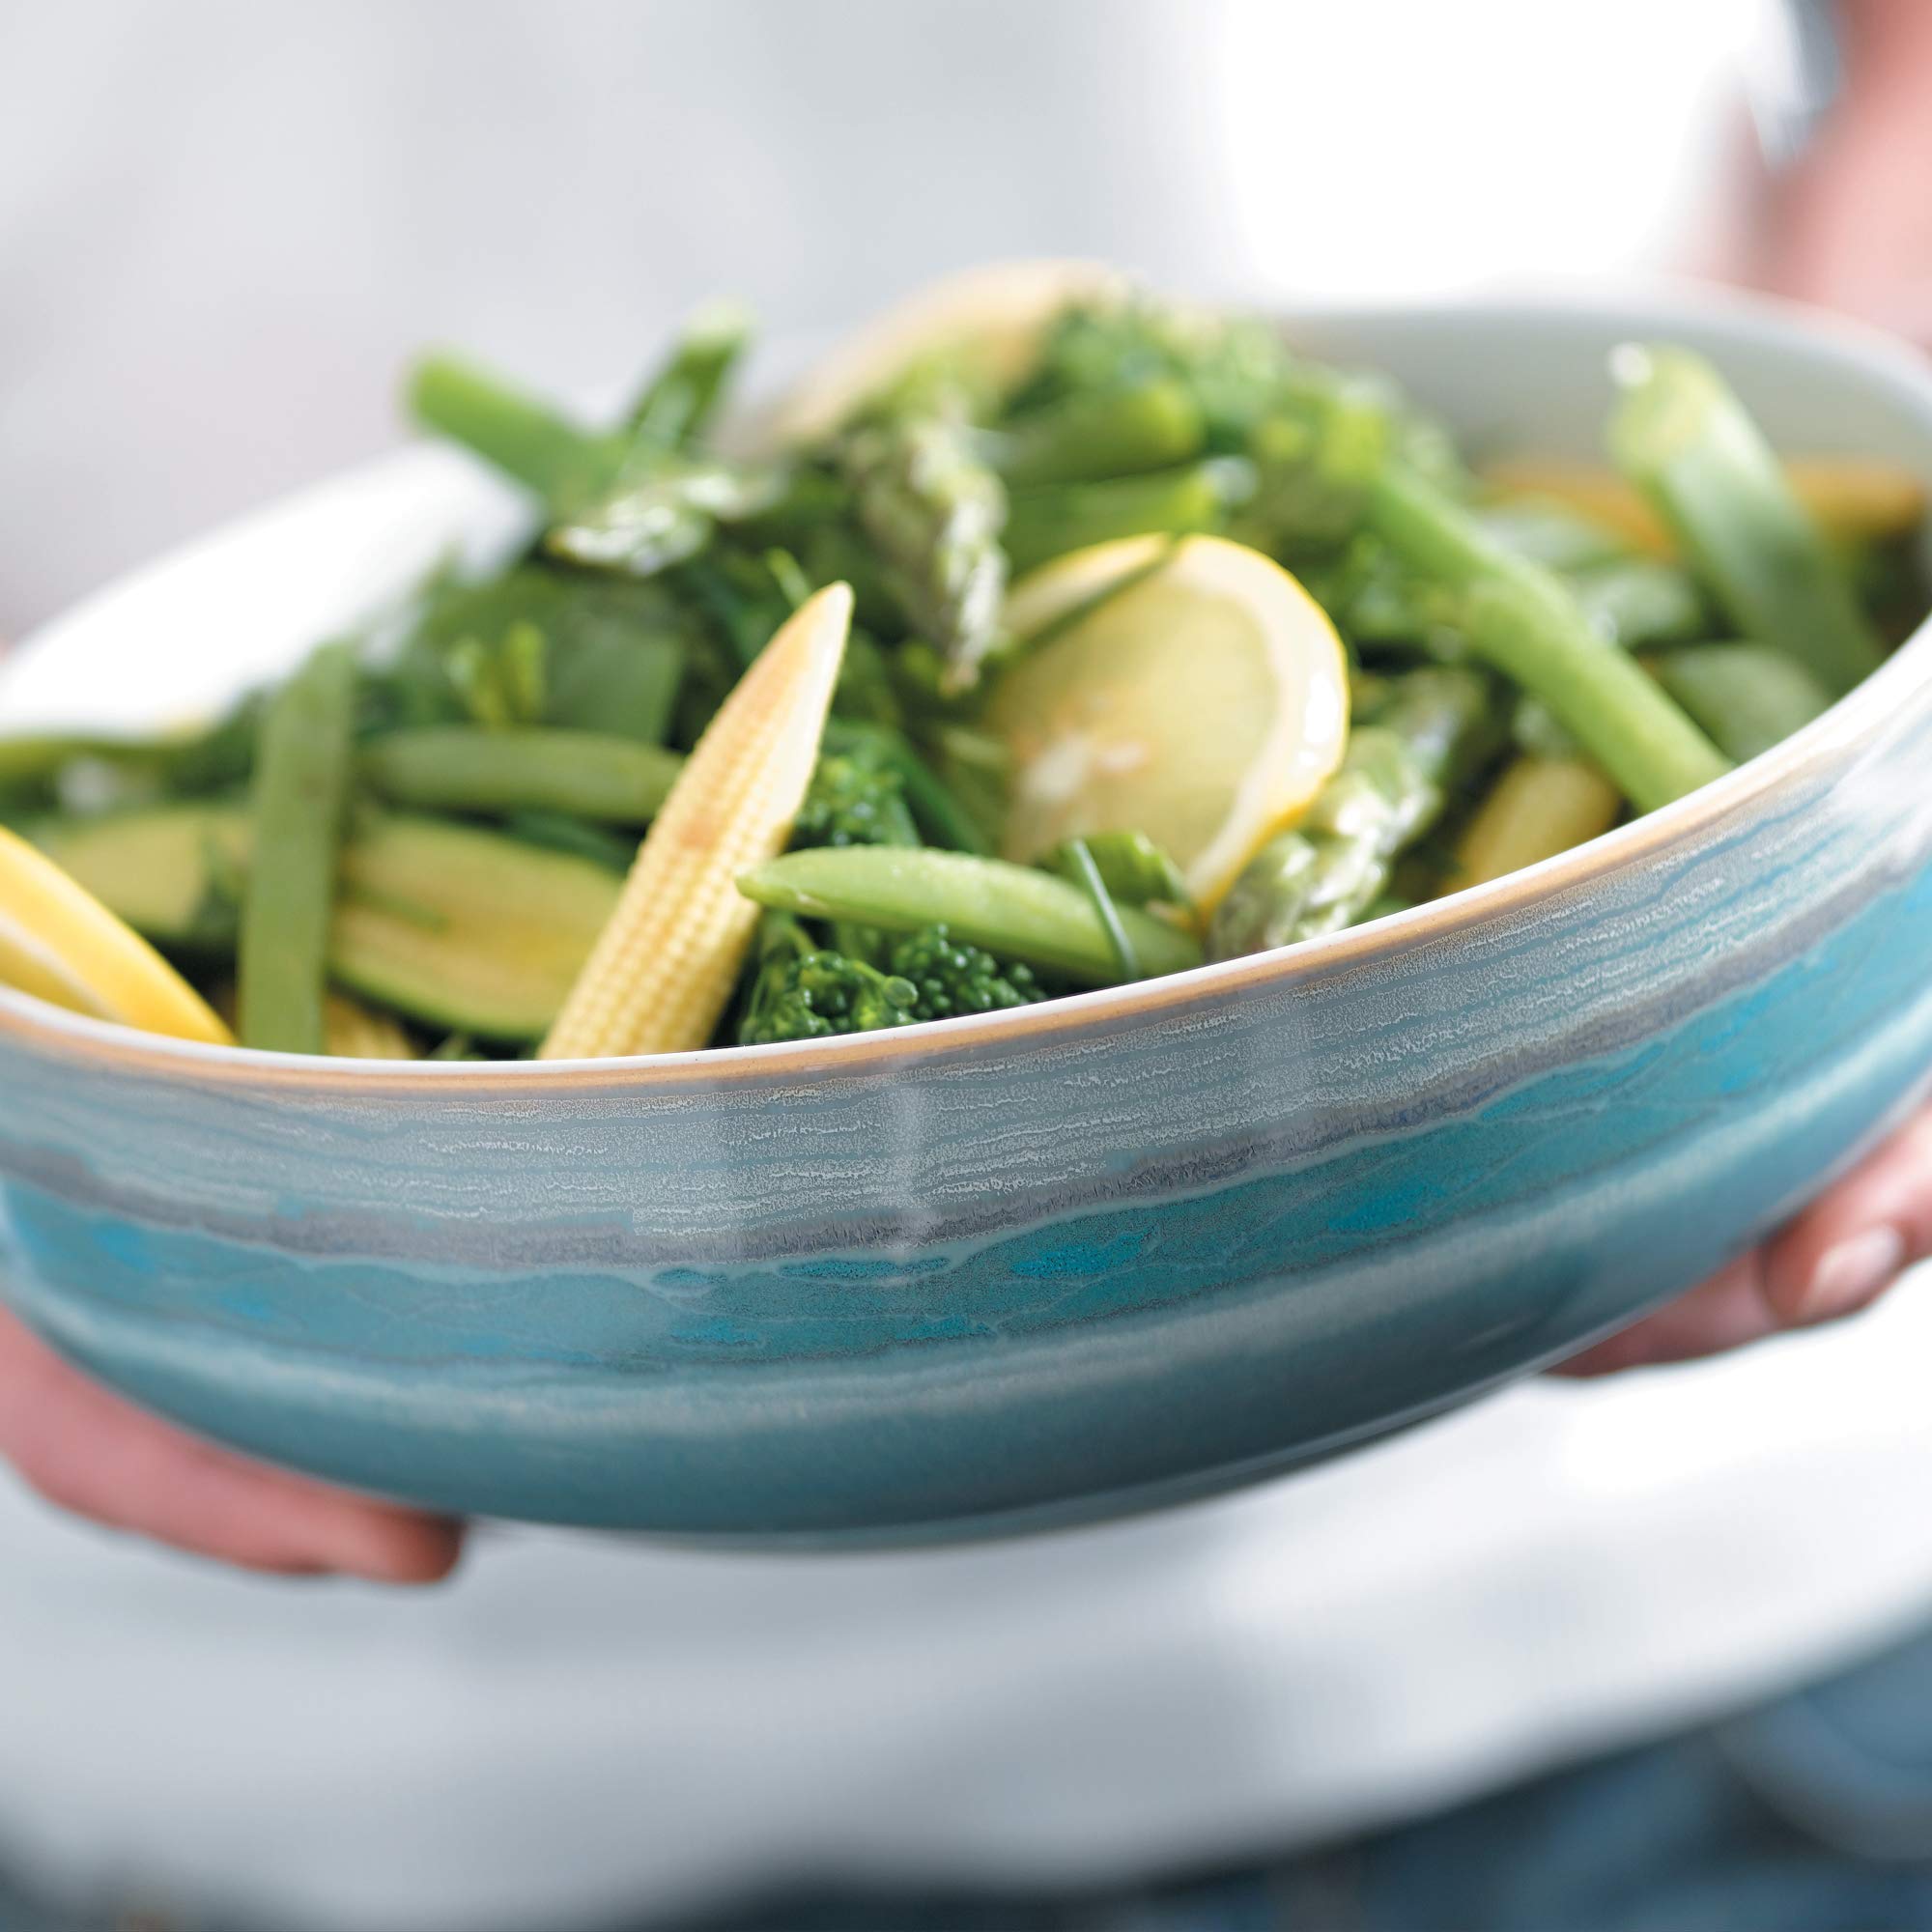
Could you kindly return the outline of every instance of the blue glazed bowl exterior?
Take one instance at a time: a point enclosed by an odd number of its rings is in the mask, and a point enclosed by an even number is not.
[[[1932,640],[1922,637],[1817,726],[1715,788],[1525,876],[1313,947],[1052,1007],[887,1037],[580,1068],[364,1068],[177,1048],[0,998],[0,1274],[16,1308],[69,1354],[138,1400],[224,1440],[335,1480],[452,1510],[687,1534],[814,1538],[924,1536],[1086,1518],[1233,1484],[1381,1434],[1562,1354],[1691,1283],[1775,1225],[1923,1092],[1932,1063]],[[1932,453],[1932,401],[1892,366],[1845,349],[1818,381],[1848,409],[1889,402]],[[1690,317],[1650,324],[1771,369],[1819,355],[1788,324]],[[1531,317],[1577,380],[1621,319]],[[1324,325],[1401,368],[1402,350],[1360,322]]]

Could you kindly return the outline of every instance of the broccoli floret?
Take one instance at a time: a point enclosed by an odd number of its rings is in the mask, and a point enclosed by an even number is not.
[[[932,924],[894,940],[887,948],[885,964],[890,972],[916,988],[916,1017],[924,1020],[1014,1008],[1037,1002],[1047,996],[1029,966],[1002,959],[979,948],[953,939],[943,924]]]
[[[904,779],[877,750],[861,743],[848,750],[821,755],[805,801],[794,823],[792,847],[878,845],[912,846],[922,842],[904,794]]]
[[[738,1029],[738,1043],[748,1045],[801,1040],[906,1025],[925,1015],[917,1010],[918,991],[909,980],[836,952],[814,947],[805,929],[793,918],[768,914],[761,927],[758,964]]]
[[[883,950],[878,967],[838,951],[815,946],[808,929],[789,915],[767,914],[760,930],[758,961],[736,1032],[739,1043],[749,1045],[827,1037],[1032,1004],[1049,997],[1030,968],[952,938],[945,925],[931,925],[902,935],[868,934]]]

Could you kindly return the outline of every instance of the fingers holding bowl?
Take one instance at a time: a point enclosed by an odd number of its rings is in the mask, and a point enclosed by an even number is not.
[[[1911,1265],[1932,1255],[1932,1109],[1922,1113],[1767,1243],[1734,1262],[1678,1300],[1558,1366],[1555,1374],[1581,1378],[1695,1358],[1730,1350],[1772,1335],[1842,1319],[1871,1306]]]
[[[45,1500],[73,1515],[236,1567],[277,1575],[342,1575],[388,1584],[428,1584],[453,1571],[463,1546],[461,1526],[404,1508],[362,1498],[252,1462],[196,1438],[111,1395],[69,1365],[11,1316],[0,1310],[0,1456]]]

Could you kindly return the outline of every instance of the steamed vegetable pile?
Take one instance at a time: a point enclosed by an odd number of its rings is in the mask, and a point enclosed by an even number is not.
[[[1632,345],[1606,373],[1604,468],[1506,459],[1472,470],[1441,428],[1380,379],[1306,360],[1266,323],[1183,308],[1101,272],[1062,266],[967,277],[890,317],[811,375],[759,434],[719,435],[749,334],[735,310],[703,312],[615,421],[589,426],[455,356],[427,357],[409,384],[415,419],[497,469],[530,503],[528,542],[488,572],[448,570],[207,728],[142,741],[0,737],[0,983],[139,1028],[279,1051],[361,1058],[590,1058],[805,1040],[992,1011],[1311,940],[1529,866],[1696,789],[1806,724],[1871,671],[1924,611],[1915,555],[1924,504],[1918,482],[1880,464],[1777,459],[1718,370],[1683,348]]]

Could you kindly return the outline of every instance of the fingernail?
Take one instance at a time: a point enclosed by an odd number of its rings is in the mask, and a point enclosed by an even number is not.
[[[1825,1252],[1813,1272],[1798,1306],[1800,1323],[1810,1324],[1848,1315],[1865,1306],[1903,1267],[1907,1254],[1905,1239],[1895,1228],[1881,1226],[1850,1237]]]

